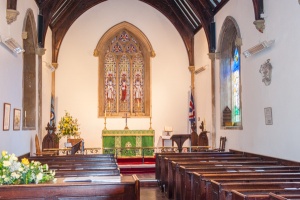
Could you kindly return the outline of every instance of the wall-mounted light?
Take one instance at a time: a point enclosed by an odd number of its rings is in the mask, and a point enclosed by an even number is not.
[[[198,74],[205,70],[207,69],[205,68],[209,65],[204,65],[206,66],[203,66],[199,68],[196,70],[195,69],[195,74]]]
[[[47,68],[51,70],[51,72],[54,72],[55,71],[55,67],[51,64],[45,61],[43,61],[43,62]]]
[[[255,54],[269,47],[274,44],[275,40],[272,40],[268,41],[264,41],[253,47],[243,52],[243,53],[246,58],[250,57],[250,56]]]
[[[22,46],[17,43],[13,38],[8,38],[3,41],[1,41],[3,45],[9,49],[11,51],[16,54],[19,54],[25,51],[22,47]]]

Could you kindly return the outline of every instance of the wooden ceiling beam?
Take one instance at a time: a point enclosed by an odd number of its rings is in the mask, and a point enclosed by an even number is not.
[[[65,35],[69,29],[76,19],[80,17],[83,13],[92,7],[102,2],[107,1],[105,0],[92,0],[88,1],[84,0],[77,0],[76,4],[73,4],[72,7],[71,11],[60,16],[60,18],[57,23],[53,24],[52,29],[52,61],[53,63],[57,63],[59,51],[62,41]]]
[[[210,34],[209,31],[209,26],[213,19],[214,14],[230,0],[221,0],[221,3],[216,2],[216,7],[212,6],[211,0],[186,0],[186,1],[195,14],[200,20],[201,24],[195,28],[196,24],[194,22],[190,23],[187,18],[191,18],[185,16],[175,3],[174,0],[139,0],[151,6],[159,11],[170,20],[182,37],[188,53],[190,66],[194,64],[194,35],[202,26],[209,41]],[[43,21],[43,39],[45,37],[48,26],[52,29],[52,59],[54,63],[57,63],[59,50],[63,39],[66,33],[75,20],[79,17],[86,11],[92,7],[107,0],[35,0],[40,10],[40,14],[44,16]],[[60,7],[65,4],[68,8],[64,10]],[[44,45],[44,40],[42,45]]]

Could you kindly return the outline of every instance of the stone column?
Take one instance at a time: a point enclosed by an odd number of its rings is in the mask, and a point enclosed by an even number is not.
[[[195,66],[189,66],[188,68],[191,73],[191,90],[193,95],[194,95],[195,81]]]
[[[212,125],[211,129],[212,141],[212,149],[215,149],[216,147],[216,110],[215,93],[215,65],[216,53],[208,53],[209,58],[211,61],[211,85],[212,103]]]

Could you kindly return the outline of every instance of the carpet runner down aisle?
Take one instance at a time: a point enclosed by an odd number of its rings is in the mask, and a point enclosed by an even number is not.
[[[155,171],[155,158],[153,157],[146,157],[148,158],[144,158],[144,163],[142,158],[119,158],[117,159],[117,163],[120,169],[120,173],[123,174],[145,173],[154,173]]]

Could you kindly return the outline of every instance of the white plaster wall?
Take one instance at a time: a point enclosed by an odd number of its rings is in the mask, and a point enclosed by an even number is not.
[[[22,109],[22,90],[23,62],[22,55],[16,55],[12,53],[8,50],[0,43],[0,133],[1,137],[0,142],[0,151],[5,150],[10,153],[14,153],[18,156],[30,152],[30,149],[34,144],[32,140],[32,136],[37,132],[35,131],[23,131],[22,128],[18,131],[13,131],[13,108]],[[17,20],[12,23],[13,24],[8,25],[6,21],[6,0],[0,0],[0,35],[3,40],[9,37],[14,38],[18,43],[22,45],[23,41],[21,36],[23,28],[24,18],[28,8],[32,8],[35,16],[37,16],[38,9],[34,0],[18,1],[17,10],[21,13],[17,16]],[[3,103],[11,103],[10,120],[10,127],[9,131],[3,131]]]
[[[194,39],[195,53],[194,52],[195,58],[195,70],[205,66],[205,70],[195,75],[195,103],[197,122],[197,133],[200,135],[201,131],[199,127],[202,121],[205,122],[205,129],[210,132],[212,125],[212,109],[211,78],[211,61],[207,54],[209,53],[208,49],[208,45],[205,33],[203,29],[202,29],[195,35]],[[207,134],[209,141],[209,145],[212,146],[212,142],[211,133]]]
[[[56,73],[50,70],[47,66],[47,64],[52,64],[52,32],[50,28],[48,28],[47,33],[45,38],[44,47],[46,49],[45,53],[42,58],[42,133],[43,137],[47,134],[47,130],[45,128],[50,121],[50,117],[51,99],[51,95],[52,77],[52,73]]]
[[[155,145],[162,145],[158,138],[162,133],[164,126],[173,126],[174,133],[188,133],[188,94],[190,83],[190,74],[188,68],[189,64],[186,50],[183,41],[174,26],[159,12],[143,2],[132,0],[121,1],[117,0],[111,0],[102,3],[89,10],[76,20],[64,38],[61,47],[58,60],[59,65],[56,74],[57,122],[64,114],[66,109],[71,115],[79,120],[81,133],[81,137],[85,139],[85,147],[101,147],[102,143],[101,132],[104,127],[104,119],[97,116],[98,110],[98,59],[93,56],[93,52],[101,36],[110,28],[123,21],[127,21],[140,29],[148,38],[157,56],[151,59],[152,107],[152,128],[156,131]],[[149,129],[150,125],[150,118],[143,118],[139,119],[132,118],[128,119],[129,129]],[[125,119],[107,118],[107,129],[123,129],[125,126]],[[61,145],[65,141],[61,140]]]
[[[241,57],[242,100],[242,104],[243,130],[220,130],[220,103],[219,78],[216,83],[217,127],[217,138],[225,135],[228,139],[226,145],[226,149],[234,149],[293,160],[300,161],[300,157],[299,153],[300,147],[298,142],[300,138],[298,128],[300,108],[298,105],[300,100],[300,94],[298,90],[300,67],[299,69],[300,23],[299,19],[300,15],[300,6],[298,1],[264,0],[264,6],[265,14],[267,15],[265,24],[266,26],[264,33],[258,32],[253,24],[254,18],[253,4],[252,1],[247,1],[231,0],[225,6],[215,17],[216,24],[217,40],[222,25],[226,16],[230,15],[235,18],[239,26],[243,41],[242,52],[265,40],[270,40],[275,39],[275,44],[270,48],[251,57],[247,58]],[[269,58],[273,68],[271,85],[267,86],[262,83],[259,68]],[[264,110],[265,107],[272,107],[273,115],[273,125],[265,125]],[[216,76],[219,77],[219,65],[217,61]]]

